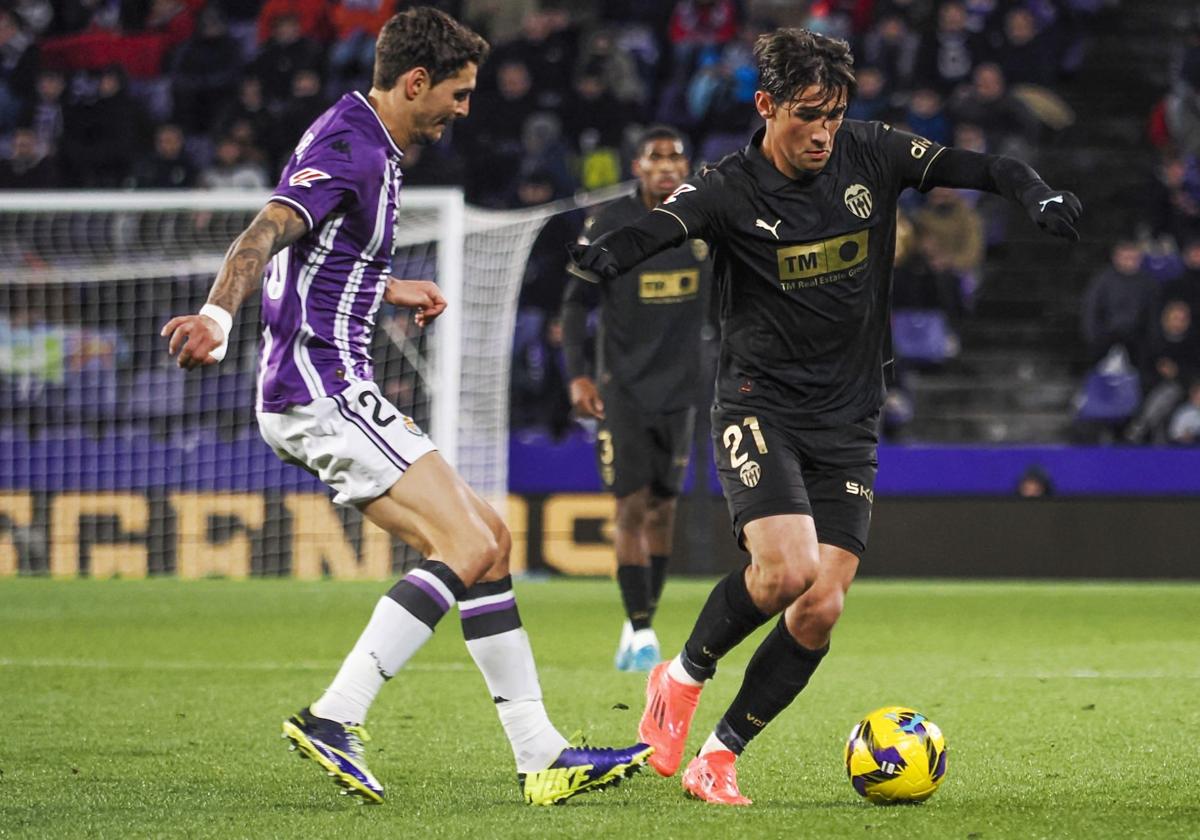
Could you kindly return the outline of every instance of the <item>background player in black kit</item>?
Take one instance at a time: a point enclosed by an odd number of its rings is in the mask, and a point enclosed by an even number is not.
[[[883,368],[890,360],[888,333],[897,195],[905,188],[961,187],[996,192],[1022,205],[1039,227],[1073,241],[1081,206],[1073,193],[1051,190],[1031,168],[1018,160],[951,149],[878,122],[843,121],[847,101],[854,91],[852,60],[847,43],[802,30],[786,29],[761,37],[755,47],[760,77],[754,105],[765,123],[745,149],[683,184],[657,209],[586,247],[571,246],[577,270],[586,278],[608,282],[650,255],[690,237],[704,237],[714,248],[714,274],[720,301],[722,344],[712,424],[717,463],[738,538],[751,555],[751,563],[716,584],[680,656],[652,670],[640,732],[657,751],[649,762],[665,776],[678,768],[701,687],[714,673],[719,659],[777,612],[783,616],[749,661],[739,693],[684,774],[684,790],[708,802],[749,805],[738,789],[734,761],[752,738],[796,698],[823,657],[866,544],[876,469],[877,424],[884,391]]]
[[[672,545],[675,510],[692,446],[700,362],[700,340],[711,280],[707,244],[694,238],[647,259],[629,277],[601,287],[570,277],[564,290],[563,313],[564,345],[572,405],[579,415],[598,418],[597,459],[601,479],[616,498],[615,544],[618,581],[626,616],[614,664],[620,670],[650,670],[660,660],[659,643],[650,624],[663,586]],[[587,221],[580,244],[638,219],[677,189],[691,171],[682,136],[672,128],[658,125],[640,136],[632,169],[640,184],[635,194],[612,202]],[[601,307],[595,355],[595,379],[590,375],[586,352],[588,311]]]

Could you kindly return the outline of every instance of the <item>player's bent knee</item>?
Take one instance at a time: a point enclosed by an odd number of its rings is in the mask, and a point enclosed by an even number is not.
[[[758,565],[748,582],[752,596],[759,607],[771,613],[782,611],[808,590],[815,578],[815,568],[809,569],[805,563],[789,564]]]

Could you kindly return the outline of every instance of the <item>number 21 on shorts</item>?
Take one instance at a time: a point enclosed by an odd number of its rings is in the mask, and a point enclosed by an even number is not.
[[[733,469],[739,469],[748,459],[750,454],[740,451],[744,436],[742,430],[742,425],[749,429],[758,453],[762,455],[767,454],[768,450],[765,439],[761,431],[757,416],[746,416],[740,424],[731,424],[725,428],[722,437],[723,442],[730,454],[730,464]]]

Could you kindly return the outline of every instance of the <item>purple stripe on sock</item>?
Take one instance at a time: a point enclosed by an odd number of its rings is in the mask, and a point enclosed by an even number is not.
[[[405,580],[412,584],[424,592],[439,605],[443,613],[449,610],[450,605],[445,599],[441,593],[429,583],[418,576],[410,574],[405,576]]]
[[[515,598],[511,597],[505,600],[476,607],[470,608],[463,610],[460,603],[460,618],[468,618],[480,615],[511,609],[515,606]]]

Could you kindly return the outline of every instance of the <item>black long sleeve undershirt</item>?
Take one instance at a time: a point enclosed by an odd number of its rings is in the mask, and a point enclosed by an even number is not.
[[[1044,182],[1035,170],[1023,162],[1009,157],[984,154],[946,147],[931,164],[920,188],[947,187],[980,190],[998,194],[1024,206],[1024,197],[1030,189],[1044,186]],[[652,210],[628,225],[598,238],[594,244],[605,249],[617,261],[621,274],[655,254],[681,243],[689,234],[681,221],[668,211]]]

